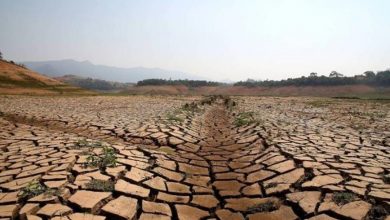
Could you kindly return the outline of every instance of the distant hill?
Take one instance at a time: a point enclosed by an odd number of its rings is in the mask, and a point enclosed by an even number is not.
[[[109,66],[101,65],[95,65],[88,61],[81,62],[69,59],[65,60],[48,61],[30,62],[21,62],[29,68],[46,75],[56,77],[70,74],[83,77],[88,77],[105,80],[121,82],[136,82],[141,80],[153,78],[178,79],[198,79],[200,78],[193,75],[178,71],[173,71],[156,68],[146,68],[142,67],[126,68],[121,68]]]
[[[135,85],[131,83],[122,83],[116,82],[97,79],[83,77],[72,75],[64,75],[66,76],[59,77],[55,77],[56,80],[75,86],[87,89],[110,92],[114,91],[118,91],[126,89],[130,86]]]
[[[56,80],[40,74],[30,70],[20,65],[10,62],[4,60],[0,60],[0,94],[64,94],[68,93],[73,94],[78,93],[89,94],[93,93],[76,87],[70,86],[66,84]]]

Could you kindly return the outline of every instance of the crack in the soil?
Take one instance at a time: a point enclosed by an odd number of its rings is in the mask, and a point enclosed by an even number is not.
[[[173,196],[188,196],[189,200],[187,204],[204,211],[208,211],[210,216],[202,218],[220,218],[216,212],[223,209],[238,212],[235,208],[228,206],[229,200],[245,198],[254,199],[277,197],[283,205],[288,205],[297,216],[302,219],[317,215],[320,204],[324,201],[327,190],[307,187],[303,190],[301,183],[312,180],[314,176],[312,168],[304,168],[302,162],[294,157],[294,153],[283,149],[281,145],[268,143],[266,138],[260,132],[269,133],[264,125],[257,123],[240,127],[234,126],[234,118],[237,114],[226,104],[226,100],[215,99],[205,107],[205,111],[200,114],[186,115],[186,121],[181,124],[166,125],[170,128],[174,127],[173,131],[160,131],[167,138],[151,137],[150,135],[132,131],[124,134],[117,134],[114,127],[109,133],[102,133],[105,129],[98,125],[92,125],[76,128],[66,120],[49,120],[25,117],[20,115],[2,114],[1,117],[13,123],[16,128],[21,124],[41,127],[50,130],[74,134],[93,139],[103,140],[109,143],[136,144],[136,149],[144,154],[139,158],[147,158],[147,162],[150,166],[144,170],[150,172],[159,177],[164,175],[155,173],[154,168],[161,167],[157,162],[160,157],[157,153],[161,147],[170,147],[176,151],[169,153],[165,153],[165,158],[168,158],[175,163],[175,169],[170,171],[185,173],[183,179],[177,182],[190,189],[190,193],[168,191]],[[277,192],[267,193],[265,182],[290,172],[292,168],[285,171],[276,171],[269,168],[269,167],[287,161],[292,161],[294,169],[303,168],[304,175],[287,189]],[[314,208],[314,212],[307,214],[297,202],[287,201],[285,192],[301,192],[306,190],[321,192],[319,201]],[[194,188],[200,186],[185,182],[189,176],[193,177],[192,173],[187,173],[179,168],[179,163],[199,168],[207,168],[207,172],[198,176],[211,178],[206,184],[212,192],[197,192]],[[194,195],[211,195],[216,198],[219,202],[216,206],[209,208],[193,203]],[[150,191],[147,201],[163,201],[157,198],[160,191],[148,185],[142,184],[149,178],[140,182],[134,181],[127,181],[133,184],[140,184]],[[259,171],[273,172],[273,175],[263,177],[259,180],[254,182],[247,181],[250,175]],[[172,212],[172,219],[179,219],[179,215],[174,202],[168,202]],[[139,208],[135,214],[138,219],[142,213],[142,197],[135,196]],[[186,147],[180,147],[180,144],[171,143],[168,139],[172,137],[181,139]],[[244,190],[258,184],[259,194],[251,192],[246,194]],[[259,164],[262,168],[246,172],[238,172],[237,169],[245,169]],[[322,212],[334,217],[348,219],[340,214],[326,210]],[[341,172],[343,179],[341,183],[345,183],[349,177],[349,173]],[[251,213],[247,210],[238,210],[247,218]],[[265,163],[278,157],[278,155],[285,158],[275,162]],[[367,198],[372,184],[368,184],[364,197]],[[195,151],[188,145],[189,143],[200,147]],[[340,155],[333,156],[336,162],[342,161]],[[243,161],[239,158],[246,157],[252,157],[250,161]],[[167,182],[174,182],[169,177],[163,185],[168,188]],[[71,169],[70,173],[76,177],[79,173]],[[31,140],[35,146],[39,146],[38,140]],[[134,166],[123,164],[129,171]],[[114,192],[114,199],[123,193]],[[187,138],[196,139],[192,142],[183,141]],[[76,210],[81,210],[72,203],[70,206]],[[125,179],[122,175],[114,180]],[[358,165],[359,170],[364,174],[364,170]],[[32,136],[37,136],[36,132],[31,132]],[[91,132],[92,127],[98,132]],[[361,136],[359,140],[363,144]],[[107,174],[104,170],[101,174]],[[81,157],[77,155],[77,160]]]

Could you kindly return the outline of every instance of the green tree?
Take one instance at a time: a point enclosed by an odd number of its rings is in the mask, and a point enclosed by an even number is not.
[[[311,78],[316,77],[319,75],[315,72],[311,72],[313,73],[310,73],[309,77],[313,77]]]
[[[364,71],[364,76],[368,78],[374,78],[375,77],[375,73],[372,71],[366,71],[365,73]]]
[[[330,77],[343,77],[343,75],[342,74],[337,72],[338,71],[332,71],[329,76]]]
[[[2,60],[3,59],[1,51],[0,52],[0,60]]]

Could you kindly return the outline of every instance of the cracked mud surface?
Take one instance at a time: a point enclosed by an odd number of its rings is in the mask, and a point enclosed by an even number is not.
[[[200,110],[192,112],[174,111],[187,103],[201,103],[201,97],[93,97],[65,98],[0,96],[0,150],[0,218],[22,219],[227,219],[389,219],[390,191],[390,156],[389,105],[385,103],[334,101],[305,98],[264,98],[246,97],[232,98],[228,104],[221,98],[199,106]],[[99,145],[107,145],[115,151],[116,165],[100,167],[87,166],[89,155],[104,156],[104,148]],[[38,193],[25,197],[21,196],[28,189],[33,189],[31,182],[45,188]],[[237,124],[237,119],[242,112],[251,114],[251,123]],[[81,146],[83,142],[99,144],[95,147]],[[182,118],[168,117],[167,113],[176,115]],[[90,187],[94,180],[99,187]],[[112,183],[106,187],[101,183]]]

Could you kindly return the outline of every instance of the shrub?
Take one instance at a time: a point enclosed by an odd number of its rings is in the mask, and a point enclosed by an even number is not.
[[[110,180],[104,180],[92,179],[91,181],[86,184],[86,188],[91,190],[102,191],[107,191],[107,192],[115,190],[114,189],[114,182]]]
[[[27,186],[22,189],[20,194],[19,195],[20,197],[24,199],[28,199],[41,194],[45,192],[46,192],[47,188],[43,185],[37,180],[32,180],[34,181],[29,182]]]
[[[87,160],[86,165],[92,167],[98,167],[101,169],[108,167],[116,166],[117,160],[116,154],[114,149],[110,147],[106,146],[103,146],[102,151],[103,152],[99,155],[90,154],[86,159]]]
[[[251,213],[260,212],[268,212],[273,211],[277,209],[278,209],[278,204],[275,204],[277,203],[271,201],[267,201],[267,202],[260,204],[255,205],[249,208],[248,208],[247,212],[253,212]]]
[[[234,121],[234,125],[237,126],[243,126],[251,124],[256,122],[256,120],[254,120],[253,113],[254,112],[242,112],[237,115]]]
[[[334,202],[338,205],[343,205],[353,201],[356,197],[353,193],[347,192],[337,192],[335,193],[334,193],[332,198],[333,202]]]
[[[373,219],[371,220],[385,219],[389,214],[389,213],[383,205],[377,205],[372,207],[366,219],[369,220]]]

